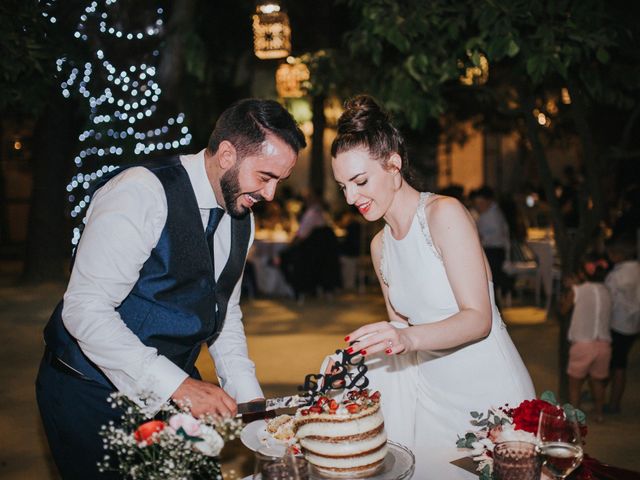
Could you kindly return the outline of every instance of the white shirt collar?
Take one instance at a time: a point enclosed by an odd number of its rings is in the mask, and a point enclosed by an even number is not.
[[[211,209],[219,206],[213,190],[206,173],[204,153],[206,149],[204,149],[195,154],[181,155],[180,159],[189,176],[197,201],[198,205],[200,209]]]

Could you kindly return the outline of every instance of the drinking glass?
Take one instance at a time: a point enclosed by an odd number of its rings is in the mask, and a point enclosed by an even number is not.
[[[547,412],[541,411],[539,420],[538,433],[539,449],[542,459],[542,464],[547,473],[555,479],[560,480],[565,478],[580,465],[583,457],[582,443],[579,424],[574,411],[565,412],[561,411]]]
[[[253,478],[255,480],[308,480],[309,476],[308,469],[308,464],[304,458],[295,456],[286,450],[285,446],[269,446],[260,448],[256,451]]]
[[[540,480],[541,468],[541,459],[535,444],[533,443],[517,441],[508,441],[496,444],[493,451],[493,460],[494,476],[496,480]]]
[[[284,463],[284,457],[286,450],[284,446],[277,445],[279,446],[265,446],[258,449],[255,453],[253,480],[260,480],[263,478],[262,473],[266,468],[268,466],[273,464]]]

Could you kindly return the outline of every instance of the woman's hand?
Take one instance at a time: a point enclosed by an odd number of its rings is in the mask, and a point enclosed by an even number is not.
[[[364,356],[384,351],[388,355],[405,353],[413,350],[411,339],[411,327],[407,328],[398,329],[388,322],[376,322],[378,323],[369,324],[359,328],[348,335],[344,340],[351,343],[346,352],[350,353],[359,351]]]

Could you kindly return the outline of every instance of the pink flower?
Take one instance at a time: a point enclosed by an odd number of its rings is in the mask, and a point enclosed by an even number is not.
[[[498,439],[503,431],[503,427],[504,426],[500,425],[496,427],[495,427],[490,430],[489,431],[487,436],[493,443],[497,443]]]
[[[182,428],[185,434],[192,437],[196,437],[200,435],[200,425],[199,421],[190,415],[182,413],[178,413],[169,418],[169,426],[177,433],[180,428]]]

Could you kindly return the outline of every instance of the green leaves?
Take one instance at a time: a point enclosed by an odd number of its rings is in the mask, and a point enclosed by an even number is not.
[[[604,64],[608,63],[610,59],[610,56],[606,49],[605,49],[601,47],[597,49],[596,53],[596,57],[598,61]]]
[[[510,40],[507,47],[507,55],[510,57],[514,57],[519,53],[520,49],[520,48],[516,42],[512,39],[510,39]]]
[[[418,129],[423,128],[428,120],[448,111],[467,111],[477,107],[478,112],[493,115],[500,109],[499,100],[505,90],[517,92],[532,88],[552,91],[571,80],[579,83],[592,99],[627,108],[640,89],[640,76],[633,72],[621,72],[619,65],[637,65],[637,41],[627,22],[621,22],[618,11],[597,0],[539,2],[535,0],[513,0],[506,2],[461,0],[454,2],[447,0],[348,0],[357,23],[348,38],[348,47],[357,61],[358,78],[366,78],[356,89],[376,93],[383,102],[392,102],[399,105],[396,119]],[[489,83],[461,88],[458,80],[468,67],[480,66],[480,54],[486,55],[491,73]],[[629,58],[621,56],[625,51]]]
[[[552,392],[547,390],[540,395],[540,399],[549,403],[553,405],[557,405],[558,403],[556,399],[555,394]]]
[[[472,432],[467,432],[469,433],[466,433],[464,438],[458,437],[456,444],[457,448],[466,448],[470,449],[473,448],[472,444],[478,441],[478,440],[477,436]]]

